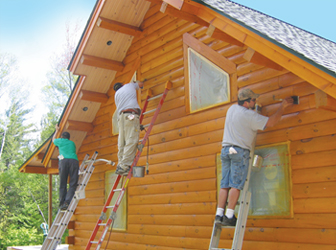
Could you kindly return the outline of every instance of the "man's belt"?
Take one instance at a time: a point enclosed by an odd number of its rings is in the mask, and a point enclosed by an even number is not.
[[[133,113],[139,115],[140,115],[140,110],[136,109],[125,109],[127,110],[122,110],[121,113]]]
[[[240,146],[236,146],[236,145],[231,144],[229,145],[222,146],[222,148],[227,147],[237,147],[242,148]]]

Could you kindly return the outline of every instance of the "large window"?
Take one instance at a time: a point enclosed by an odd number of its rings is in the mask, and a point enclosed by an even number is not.
[[[226,72],[204,57],[189,47],[188,52],[189,78],[189,97],[190,113],[221,104],[229,102],[230,100],[229,76]]]
[[[249,215],[259,217],[292,217],[292,200],[291,189],[290,166],[290,162],[288,144],[279,144],[270,146],[258,147],[255,150],[255,154],[264,158],[261,168],[252,167],[251,172],[249,190],[252,195],[249,210]],[[217,187],[219,192],[220,186],[221,177],[222,179],[220,153],[217,156]],[[236,210],[236,214],[239,209],[237,205]]]
[[[127,191],[126,191],[121,202],[117,211],[117,217],[115,221],[114,220],[113,229],[116,230],[123,230],[123,231],[127,229]],[[107,171],[105,174],[105,203],[109,195],[113,185],[118,175],[115,174],[115,171]],[[113,197],[110,204],[112,205],[115,204],[120,192],[116,192]],[[107,218],[109,218],[110,214],[111,214],[112,208],[109,208],[106,213]],[[122,181],[120,181],[118,187],[116,188],[122,188]]]
[[[237,93],[238,89],[237,84],[237,73],[236,65],[231,61],[223,56],[219,53],[186,32],[183,36],[184,59],[185,81],[185,88],[186,112],[191,113],[201,111],[209,108],[231,102],[237,100]]]

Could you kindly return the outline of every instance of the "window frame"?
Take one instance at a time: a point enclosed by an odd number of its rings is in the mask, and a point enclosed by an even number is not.
[[[188,49],[191,48],[206,59],[208,60],[224,71],[229,75],[229,93],[229,99],[226,103],[237,101],[238,86],[237,85],[237,71],[236,64],[231,61],[223,56],[219,53],[206,45],[191,35],[186,32],[183,36],[183,42],[184,64],[185,90],[185,105],[187,113],[194,113],[206,110],[215,107],[222,105],[224,103],[218,103],[202,109],[194,111],[191,111],[190,104],[190,91],[189,68],[189,56]]]

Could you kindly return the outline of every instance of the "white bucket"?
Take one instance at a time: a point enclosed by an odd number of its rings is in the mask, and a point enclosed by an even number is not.
[[[134,166],[132,169],[133,178],[134,177],[139,177],[137,178],[144,177],[145,173],[145,167],[143,166]]]

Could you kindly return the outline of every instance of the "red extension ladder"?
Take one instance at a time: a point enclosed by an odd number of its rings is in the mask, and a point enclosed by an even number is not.
[[[152,128],[162,106],[168,92],[172,88],[172,84],[169,80],[165,85],[165,89],[163,93],[157,96],[151,97],[152,95],[150,90],[148,91],[146,100],[142,111],[140,117],[140,123],[141,125],[144,115],[150,113],[155,112],[150,123],[143,126],[144,128],[148,127],[145,135],[138,146],[138,151],[132,164],[129,172],[124,182],[122,188],[118,189],[117,188],[122,177],[121,174],[116,178],[106,202],[104,206],[100,217],[98,220],[90,238],[85,249],[89,250],[94,243],[97,250],[100,248],[109,229],[115,220],[117,216],[116,212],[120,204],[125,193],[127,187],[132,176],[132,169],[137,163],[141,155],[143,149],[146,143]],[[162,97],[156,109],[151,110],[146,113],[147,106],[149,101]],[[104,227],[103,232],[101,236],[98,241],[95,241],[96,236],[101,225]],[[106,212],[108,208],[113,208],[111,214],[106,223],[102,223],[106,218]],[[119,194],[115,204],[111,206],[110,204],[113,197],[118,191]]]

